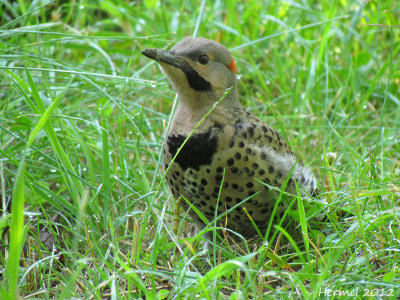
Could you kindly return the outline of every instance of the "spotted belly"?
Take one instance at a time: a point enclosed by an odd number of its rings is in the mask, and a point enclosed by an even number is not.
[[[277,196],[277,192],[270,189],[270,185],[278,186],[283,175],[274,167],[272,163],[268,164],[268,158],[267,153],[253,149],[239,146],[228,148],[219,152],[214,152],[210,160],[203,164],[193,163],[193,162],[205,160],[198,157],[190,162],[184,162],[176,159],[171,163],[173,151],[164,154],[164,166],[168,171],[166,177],[171,191],[176,198],[183,196],[199,210],[210,222],[215,217],[231,210],[228,215],[220,220],[220,224],[241,234],[247,238],[255,236],[257,232],[242,208],[245,208],[261,232],[264,234],[270,220]],[[189,216],[204,226],[205,225],[192,209]],[[182,201],[184,209],[190,208],[186,201]],[[189,157],[188,153],[183,152],[183,157]],[[279,212],[283,212],[283,206],[280,206]],[[192,155],[196,155],[196,151],[191,150]],[[181,152],[186,148],[182,147]],[[182,154],[178,153],[177,158]]]

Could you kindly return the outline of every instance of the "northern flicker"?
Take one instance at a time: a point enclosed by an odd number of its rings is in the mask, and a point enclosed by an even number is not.
[[[144,49],[142,54],[158,62],[179,97],[179,103],[164,142],[163,163],[169,187],[175,198],[182,196],[188,200],[211,221],[214,217],[218,202],[218,215],[230,209],[245,199],[241,206],[236,208],[227,215],[226,227],[249,239],[258,233],[242,208],[244,207],[263,235],[267,227],[279,192],[270,187],[282,188],[286,182],[285,192],[297,194],[296,181],[301,190],[311,194],[316,189],[316,179],[309,168],[300,163],[278,132],[244,109],[238,100],[237,84],[235,62],[229,51],[219,43],[207,39],[187,37],[178,43],[169,51],[157,49]],[[192,209],[190,216],[204,226],[204,223]],[[172,160],[184,142],[185,143],[173,162]],[[196,126],[195,131],[188,137]]]

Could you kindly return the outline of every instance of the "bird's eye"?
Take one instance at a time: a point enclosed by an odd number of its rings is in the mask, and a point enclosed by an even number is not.
[[[208,64],[209,60],[209,57],[206,55],[201,55],[200,57],[199,55],[198,62],[203,65],[204,65]]]

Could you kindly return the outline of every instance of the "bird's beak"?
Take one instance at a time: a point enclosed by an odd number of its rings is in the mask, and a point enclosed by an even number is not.
[[[182,59],[179,57],[175,55],[170,53],[169,51],[157,49],[146,49],[140,52],[142,53],[142,54],[149,58],[161,63],[165,63],[176,67],[182,70],[183,70],[187,67],[187,63]]]

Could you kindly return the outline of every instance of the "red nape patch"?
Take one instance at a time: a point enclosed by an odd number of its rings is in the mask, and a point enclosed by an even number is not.
[[[236,66],[235,61],[236,60],[232,59],[230,65],[228,67],[232,72],[236,74]]]

